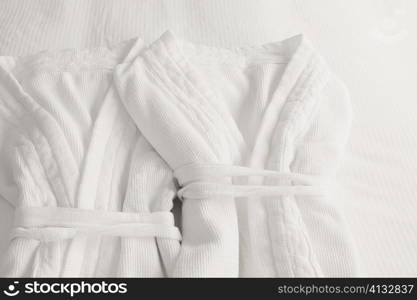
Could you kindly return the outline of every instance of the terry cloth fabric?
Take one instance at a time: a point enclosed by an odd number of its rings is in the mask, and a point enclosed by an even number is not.
[[[232,276],[354,276],[356,262],[353,244],[341,218],[326,195],[346,141],[350,120],[350,107],[345,89],[332,74],[304,37],[298,36],[291,39],[258,47],[223,49],[200,46],[181,41],[168,32],[144,49],[139,38],[114,47],[44,53],[24,58],[2,57],[0,85],[2,154],[9,157],[6,168],[13,170],[13,180],[0,180],[1,194],[12,202],[16,209],[15,225],[10,246],[3,261],[3,273],[8,276],[157,276],[183,277]],[[180,229],[176,226],[171,211],[176,194],[182,201]]]
[[[261,46],[226,50],[199,46],[180,41],[168,32],[144,51],[134,62],[118,66],[115,77],[119,92],[128,112],[139,129],[173,170],[194,166],[223,164],[243,165],[250,168],[273,170],[283,172],[307,174],[324,182],[334,172],[346,139],[350,121],[350,110],[345,89],[332,75],[308,42],[301,35],[283,42]],[[191,262],[195,265],[213,267],[207,271],[217,275],[223,266],[222,275],[239,276],[341,276],[355,273],[355,260],[352,242],[338,214],[331,204],[331,200],[322,195],[271,195],[264,197],[243,193],[234,201],[238,218],[237,224],[229,196],[234,193],[213,192],[213,187],[201,186],[198,195],[204,194],[201,198],[194,194],[183,203],[183,243],[178,261]],[[278,186],[296,183],[265,174],[264,178],[240,178],[236,183],[253,185]],[[231,185],[226,181],[241,174],[229,174],[234,169],[226,170],[226,176],[219,176],[219,170],[215,168],[204,181]],[[231,258],[236,254],[237,242],[232,234],[239,229],[239,263]],[[182,275],[189,271],[181,262],[172,274]],[[195,240],[212,247],[202,248]],[[197,180],[194,174],[189,180]]]

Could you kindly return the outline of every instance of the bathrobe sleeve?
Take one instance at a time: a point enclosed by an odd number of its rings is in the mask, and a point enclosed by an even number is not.
[[[21,114],[21,108],[20,106],[12,95],[12,91],[8,84],[8,80],[10,79],[9,70],[13,65],[14,59],[10,57],[1,57],[0,60],[0,195],[5,199],[12,204],[15,203],[17,195],[17,190],[15,185],[13,182],[12,170],[9,157],[10,153],[10,146],[14,137],[19,129],[19,117]]]

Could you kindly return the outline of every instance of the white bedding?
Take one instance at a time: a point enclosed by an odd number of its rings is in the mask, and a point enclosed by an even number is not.
[[[35,1],[0,1],[0,55],[24,55],[42,50],[76,47],[88,47],[104,44],[110,44],[139,35],[150,41],[166,29],[170,28],[186,39],[211,45],[230,46],[261,43],[281,39],[302,31],[306,33],[335,71],[349,87],[354,111],[354,119],[350,139],[343,164],[337,178],[341,193],[336,196],[345,214],[356,241],[362,276],[417,276],[417,219],[415,215],[417,211],[417,132],[414,128],[416,124],[417,100],[417,60],[415,56],[417,48],[417,2],[413,0],[372,0],[263,1],[256,0],[168,1]],[[12,211],[8,204],[1,201],[0,232],[3,238],[0,246],[4,246],[7,240],[6,232],[11,220]]]

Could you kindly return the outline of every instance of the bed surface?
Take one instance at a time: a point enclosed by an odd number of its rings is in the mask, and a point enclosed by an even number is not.
[[[92,0],[58,1],[51,0],[41,1],[22,0],[18,1],[0,1],[0,55],[24,55],[47,49],[58,49],[76,47],[82,48],[113,44],[139,35],[150,41],[169,28],[183,38],[210,45],[231,46],[262,43],[282,39],[303,31],[323,55],[334,71],[349,87],[354,113],[354,119],[344,161],[337,176],[338,193],[333,198],[344,212],[357,246],[361,269],[359,276],[417,276],[417,150],[417,83],[417,2],[413,0],[315,0],[252,1],[246,0],[178,1],[112,1]],[[0,251],[7,243],[7,233],[12,220],[12,208],[0,198]]]

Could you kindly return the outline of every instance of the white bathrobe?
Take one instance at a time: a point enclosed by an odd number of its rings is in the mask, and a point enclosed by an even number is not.
[[[303,36],[261,46],[226,49],[201,46],[178,40],[169,31],[148,47],[143,47],[140,38],[115,47],[42,53],[26,58],[1,57],[0,62],[0,136],[1,154],[10,157],[0,173],[0,193],[16,207],[15,223],[8,252],[2,259],[2,273],[7,276],[109,276],[170,277],[347,276],[355,274],[355,250],[342,218],[333,205],[331,178],[337,167],[349,130],[350,108],[344,85],[340,84]],[[172,209],[175,196],[181,200],[180,211],[174,216]],[[5,176],[7,169],[13,173],[13,179]]]

